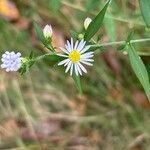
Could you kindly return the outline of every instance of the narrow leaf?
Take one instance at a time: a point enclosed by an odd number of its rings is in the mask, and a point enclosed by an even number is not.
[[[88,27],[85,33],[84,38],[86,41],[89,41],[96,33],[100,28],[102,25],[106,11],[111,0],[108,0],[104,7],[99,13],[92,21]]]
[[[132,68],[135,73],[137,77],[141,83],[144,89],[149,100],[150,102],[150,84],[148,74],[145,66],[143,62],[139,56],[138,55],[136,51],[132,45],[130,43],[127,47],[129,58]]]
[[[34,28],[39,39],[42,43],[45,43],[45,38],[43,34],[43,31],[39,25],[35,22],[33,22]]]
[[[150,28],[150,0],[139,0],[140,7],[143,18],[148,28]]]

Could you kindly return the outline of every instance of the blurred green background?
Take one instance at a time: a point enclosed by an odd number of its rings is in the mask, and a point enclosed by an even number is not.
[[[10,73],[0,70],[0,149],[29,150],[99,150],[121,150],[125,149],[138,150],[150,150],[150,105],[144,92],[138,80],[135,76],[130,66],[127,56],[117,51],[117,47],[107,47],[103,53],[96,52],[94,66],[88,69],[88,74],[81,78],[84,95],[79,95],[70,76],[65,74],[63,69],[61,70],[57,66],[49,67],[50,62],[45,63],[44,61],[39,62],[31,68],[30,72],[21,77],[18,73]],[[11,1],[7,0],[0,0],[0,55],[7,50],[12,51],[20,51],[23,56],[27,56],[32,50],[36,56],[38,56],[47,52],[38,40],[34,31],[33,25],[33,21],[37,21],[42,28],[47,24],[51,24],[53,28],[53,43],[56,47],[63,46],[66,39],[70,39],[72,31],[80,32],[83,28],[84,18],[89,17],[93,18],[105,4],[106,0],[15,0]],[[139,5],[137,0],[113,0],[107,12],[103,26],[95,38],[100,37],[100,43],[125,40],[131,29],[135,30],[134,38],[137,39],[149,37],[150,33],[146,28],[141,16]],[[141,43],[135,45],[136,50],[143,54],[142,58],[149,72],[150,64],[149,58],[150,50],[150,43]]]

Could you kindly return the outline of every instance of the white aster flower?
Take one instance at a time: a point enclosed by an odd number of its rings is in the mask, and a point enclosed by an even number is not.
[[[88,17],[87,17],[84,22],[84,27],[86,30],[92,21],[92,19]]]
[[[65,48],[60,48],[65,54],[66,55],[60,54],[57,55],[67,58],[65,59],[58,64],[59,65],[64,65],[66,68],[65,72],[67,73],[70,69],[70,75],[72,76],[73,72],[74,73],[78,76],[79,74],[82,75],[82,72],[87,73],[87,71],[83,65],[84,64],[90,66],[92,66],[91,62],[95,61],[92,59],[90,59],[94,56],[93,55],[94,52],[92,52],[88,51],[90,47],[91,46],[86,46],[86,41],[82,40],[80,42],[78,41],[77,40],[74,46],[73,40],[71,37],[71,42],[67,41],[67,45],[66,43]]]
[[[6,69],[6,72],[14,71],[18,71],[20,69],[21,65],[21,53],[19,53],[19,52],[15,54],[15,52],[11,51],[13,52],[10,52],[6,51],[2,56],[1,62],[2,60],[1,68]]]
[[[46,25],[43,30],[43,34],[45,38],[51,38],[52,37],[52,33],[53,33],[51,25]]]

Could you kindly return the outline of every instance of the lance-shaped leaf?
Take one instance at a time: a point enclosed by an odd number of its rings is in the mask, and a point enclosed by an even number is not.
[[[84,38],[86,41],[89,41],[96,33],[100,28],[102,25],[106,11],[111,0],[108,0],[104,7],[99,13],[92,21],[88,27],[85,33]]]
[[[132,45],[130,44],[128,44],[127,47],[129,58],[132,68],[135,73],[137,77],[141,83],[144,89],[149,100],[150,102],[150,84],[148,74],[145,66],[143,62],[139,56],[138,55],[136,51]]]
[[[43,31],[39,25],[35,22],[33,22],[34,28],[39,39],[44,45],[45,41],[45,38],[43,34]]]
[[[145,22],[148,28],[150,28],[150,0],[139,0],[139,2],[141,10],[142,15]]]

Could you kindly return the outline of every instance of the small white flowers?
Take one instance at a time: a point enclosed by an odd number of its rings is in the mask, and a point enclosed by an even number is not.
[[[52,37],[52,33],[53,33],[51,25],[46,25],[43,30],[43,34],[45,38],[51,38]]]
[[[92,59],[90,59],[94,56],[93,55],[94,52],[86,52],[89,50],[90,46],[85,46],[86,42],[87,41],[81,40],[80,42],[78,41],[77,40],[74,46],[73,40],[71,37],[71,42],[67,41],[67,45],[66,43],[65,48],[59,48],[66,54],[64,55],[60,54],[58,55],[63,57],[67,58],[65,59],[58,64],[59,65],[64,65],[66,68],[65,72],[67,73],[70,69],[70,75],[72,76],[73,72],[74,73],[78,76],[79,74],[82,75],[82,72],[87,73],[87,71],[83,65],[81,64],[89,65],[87,66],[92,66],[91,62],[95,61]]]
[[[19,52],[15,54],[15,52],[11,51],[13,52],[10,52],[6,51],[2,56],[1,62],[2,60],[1,68],[6,69],[6,72],[14,71],[18,71],[20,69],[21,65],[21,53],[19,53]]]
[[[85,30],[86,30],[92,21],[92,19],[88,17],[87,17],[84,22],[84,26]]]

